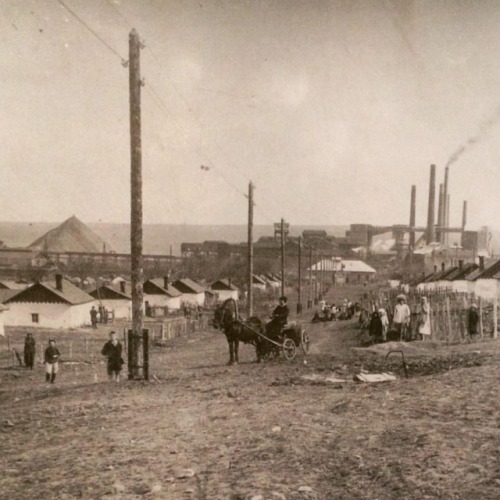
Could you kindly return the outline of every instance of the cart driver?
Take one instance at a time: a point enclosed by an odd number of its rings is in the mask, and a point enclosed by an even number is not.
[[[279,337],[282,329],[286,324],[288,319],[289,311],[287,304],[287,297],[283,296],[279,298],[279,304],[274,310],[271,317],[271,321],[267,323],[266,328],[266,333],[270,338],[274,339]]]

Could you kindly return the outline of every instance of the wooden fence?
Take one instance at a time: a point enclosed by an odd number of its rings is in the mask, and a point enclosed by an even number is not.
[[[405,294],[411,313],[410,330],[412,334],[412,338],[416,338],[420,306],[422,297],[427,297],[430,311],[431,333],[431,340],[449,343],[461,342],[468,338],[468,332],[467,327],[469,310],[473,303],[477,305],[480,320],[479,325],[479,338],[498,338],[498,301],[475,297],[475,294],[459,293],[447,291],[436,291],[423,293],[412,292]],[[397,296],[402,292],[395,290],[365,293],[361,301],[362,308],[368,312],[381,308],[385,308],[391,323]]]

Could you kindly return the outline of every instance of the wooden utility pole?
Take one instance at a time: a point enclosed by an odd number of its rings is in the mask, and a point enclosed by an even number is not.
[[[283,218],[281,220],[281,229],[280,233],[281,237],[281,295],[284,296],[285,294],[285,222]]]
[[[308,308],[312,308],[312,261],[313,263],[312,254],[312,246],[310,246],[309,249],[309,291]]]
[[[143,297],[143,261],[142,257],[143,243],[142,216],[142,156],[141,133],[141,103],[140,48],[139,36],[134,28],[129,34],[129,81],[131,156],[131,275],[132,297],[132,334],[138,338],[142,336],[143,328],[143,313],[142,309]],[[139,353],[140,342],[134,342],[129,348],[132,352],[129,356],[132,366],[129,366],[129,380],[138,377]]]
[[[298,249],[298,297],[297,310],[297,314],[301,314],[302,310],[301,297],[301,287],[302,283],[301,274],[301,254],[302,242],[302,238],[303,237],[299,236]]]
[[[315,249],[315,262],[316,260],[315,269],[315,278],[314,289],[315,287],[314,296],[314,304],[317,305],[318,303],[318,263],[319,265],[318,258],[318,254],[319,254],[317,249]]]
[[[253,315],[253,290],[252,286],[253,280],[253,189],[254,187],[251,181],[249,184],[248,198],[249,202],[248,209],[248,301],[247,305],[248,307],[247,312],[249,318]]]

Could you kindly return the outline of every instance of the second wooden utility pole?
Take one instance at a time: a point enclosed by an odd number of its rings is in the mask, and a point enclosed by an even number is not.
[[[253,280],[253,189],[254,187],[251,181],[249,184],[248,198],[249,202],[248,209],[248,293],[247,312],[249,318],[253,315],[253,286],[252,288]]]
[[[283,218],[281,220],[281,228],[280,232],[281,238],[281,295],[284,296],[285,294],[285,222]]]
[[[301,256],[302,242],[302,238],[303,237],[299,236],[298,249],[298,293],[297,314],[299,314],[300,315],[302,311],[301,294],[302,277],[301,272]]]
[[[143,297],[143,260],[142,256],[143,244],[142,219],[142,155],[141,132],[141,104],[140,51],[140,44],[138,34],[134,28],[129,34],[129,81],[131,157],[131,276],[132,298],[132,333],[135,338],[142,337],[143,329],[143,313],[142,309]],[[140,342],[134,342],[129,347],[131,351],[129,356],[132,366],[129,366],[129,378],[134,380],[138,375]]]

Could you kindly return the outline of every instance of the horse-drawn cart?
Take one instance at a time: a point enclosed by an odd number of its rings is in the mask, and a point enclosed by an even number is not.
[[[251,344],[255,346],[258,360],[274,357],[278,357],[282,353],[285,359],[292,360],[296,357],[299,348],[306,356],[310,346],[310,338],[306,331],[296,322],[288,322],[277,335],[272,335],[267,331],[265,326],[259,318],[254,317],[244,320],[239,318],[237,303],[232,299],[227,299],[214,313],[214,326],[223,330],[228,341],[230,353],[229,364],[238,363],[238,342]]]

